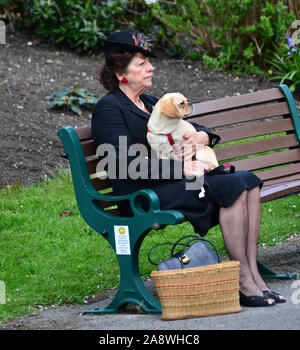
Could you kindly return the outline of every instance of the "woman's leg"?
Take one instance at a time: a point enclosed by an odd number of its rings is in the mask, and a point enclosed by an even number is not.
[[[219,221],[225,244],[231,260],[238,260],[240,263],[240,290],[244,295],[249,296],[253,295],[262,296],[263,294],[261,290],[254,281],[250,266],[248,260],[248,254],[247,250],[248,240],[248,224],[249,226],[248,217],[247,191],[244,191],[236,201],[229,207],[220,207]]]
[[[255,282],[261,290],[269,290],[269,289],[263,280],[258,270],[257,263],[257,258],[258,240],[260,231],[261,217],[260,190],[260,187],[255,188],[247,192],[247,199],[248,221],[248,227],[247,250],[246,249],[248,262],[253,278]]]
[[[247,196],[248,220],[248,229],[247,252],[247,258],[250,269],[254,280],[257,286],[263,291],[270,291],[270,288],[266,284],[262,278],[258,270],[257,263],[257,253],[258,239],[260,230],[261,216],[260,193],[260,189],[261,188],[257,187],[248,191]],[[285,297],[277,293],[276,302],[285,301]]]

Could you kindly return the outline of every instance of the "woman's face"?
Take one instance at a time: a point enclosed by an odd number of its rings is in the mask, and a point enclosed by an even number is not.
[[[152,77],[154,69],[150,62],[149,57],[145,56],[141,53],[137,53],[132,59],[127,68],[126,72],[123,73],[122,76],[127,78],[128,82],[128,87],[134,90],[144,90],[152,86]]]

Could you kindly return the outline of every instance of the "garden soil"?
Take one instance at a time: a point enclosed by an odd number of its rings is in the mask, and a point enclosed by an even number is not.
[[[47,42],[35,37],[29,37],[21,33],[8,33],[5,44],[0,47],[0,188],[19,185],[26,186],[42,181],[56,174],[60,167],[67,168],[67,161],[61,158],[62,145],[57,135],[57,129],[68,125],[81,126],[90,125],[91,111],[86,111],[80,117],[67,110],[49,110],[49,96],[54,92],[72,88],[75,84],[102,97],[106,92],[96,79],[97,73],[104,61],[103,53],[83,55],[66,49],[51,48]],[[52,310],[45,310],[36,315],[25,317],[1,324],[0,329],[162,329],[299,329],[299,298],[293,297],[292,281],[277,281],[270,282],[280,292],[285,292],[288,297],[288,303],[272,307],[268,314],[266,310],[250,310],[237,314],[206,318],[197,321],[185,320],[168,322],[160,320],[160,315],[108,315],[101,317],[83,316],[82,312],[88,305],[58,307]],[[159,58],[152,61],[156,68],[152,88],[147,92],[160,97],[166,92],[181,91],[192,103],[241,94],[272,87],[276,84],[253,76],[239,77],[226,73],[212,72],[205,69],[201,63],[169,59],[164,54],[159,52]],[[299,235],[278,246],[261,250],[260,255],[264,263],[286,272],[300,272],[299,259],[300,239]],[[103,301],[97,301],[97,307],[105,306],[116,291],[112,290],[103,295]],[[296,95],[297,106],[299,101]]]
[[[58,167],[67,167],[67,161],[61,158],[62,144],[57,135],[58,129],[67,125],[76,126],[90,125],[91,111],[85,111],[81,117],[67,110],[57,110],[49,109],[49,96],[54,92],[61,91],[67,88],[72,88],[75,84],[102,97],[106,92],[97,80],[97,73],[104,62],[103,53],[88,55],[82,55],[63,49],[52,48],[45,42],[38,38],[30,37],[17,33],[8,33],[5,46],[0,44],[0,188],[12,185],[20,184],[25,187],[36,181],[40,181],[56,173]],[[197,102],[245,93],[272,87],[276,84],[253,76],[246,78],[205,70],[201,63],[173,60],[168,59],[163,53],[159,53],[159,58],[152,61],[156,68],[153,80],[153,86],[147,92],[159,97],[168,92],[181,92],[192,102]]]

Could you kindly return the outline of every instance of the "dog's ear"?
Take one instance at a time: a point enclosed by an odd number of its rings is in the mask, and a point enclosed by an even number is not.
[[[181,115],[180,114],[176,106],[174,105],[173,100],[174,99],[170,98],[162,102],[161,113],[168,117],[173,118],[177,118]]]

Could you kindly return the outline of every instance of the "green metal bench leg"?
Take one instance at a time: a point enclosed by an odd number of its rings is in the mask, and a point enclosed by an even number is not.
[[[155,299],[144,285],[143,281],[141,280],[142,285],[136,280],[127,276],[128,278],[126,285],[120,283],[118,291],[114,298],[108,306],[104,308],[86,310],[83,314],[111,314],[118,313],[118,311],[123,305],[130,304],[134,304],[138,306],[143,313],[162,313],[160,302],[156,299]]]
[[[139,252],[142,241],[144,237],[148,232],[145,233],[135,242],[131,255],[117,255],[118,260],[120,267],[120,283],[117,294],[108,306],[103,308],[87,310],[82,314],[112,314],[117,313],[119,308],[123,305],[130,303],[135,304],[139,307],[143,313],[162,313],[161,305],[158,299],[155,299],[146,287],[140,275],[138,261]]]
[[[258,259],[257,261],[258,269],[260,273],[263,278],[271,278],[286,279],[290,279],[298,277],[296,273],[287,274],[289,273],[277,273],[272,270],[266,266],[261,262]]]

